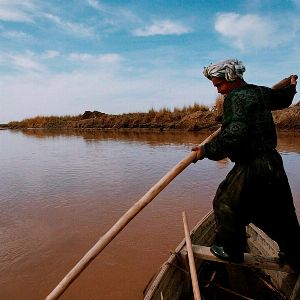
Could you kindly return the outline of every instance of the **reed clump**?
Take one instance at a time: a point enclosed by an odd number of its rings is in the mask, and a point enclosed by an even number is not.
[[[81,119],[81,116],[72,116],[66,115],[64,116],[37,116],[33,118],[28,118],[21,121],[13,121],[8,123],[7,126],[12,129],[19,128],[62,128],[68,126],[73,122],[75,122]]]
[[[282,130],[289,130],[300,131],[300,100],[298,103],[288,108],[282,110],[274,111],[273,114],[274,121],[278,128]]]
[[[6,124],[8,128],[15,129],[35,128],[54,129],[119,129],[126,128],[130,129],[135,128],[158,130],[165,130],[176,129],[193,131],[200,130],[215,130],[220,124],[222,117],[222,108],[224,100],[222,96],[217,96],[214,106],[210,107],[196,103],[180,108],[176,107],[172,109],[165,107],[158,109],[151,108],[148,112],[143,112],[129,113],[117,115],[109,114],[97,111],[85,111],[82,115],[72,116],[39,116],[32,118],[28,118],[18,122],[13,121]],[[300,131],[300,102],[283,110],[273,112],[274,120],[278,129],[287,130],[295,130]]]

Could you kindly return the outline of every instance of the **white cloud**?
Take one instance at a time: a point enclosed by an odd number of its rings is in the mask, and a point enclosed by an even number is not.
[[[63,29],[79,36],[86,37],[90,37],[94,36],[94,31],[93,29],[77,23],[65,21],[60,18],[60,17],[50,14],[45,13],[44,16],[45,17],[50,20]]]
[[[116,53],[95,54],[83,53],[77,53],[63,54],[55,50],[50,49],[46,51],[41,53],[34,53],[30,51],[27,51],[23,53],[0,53],[0,65],[4,66],[9,69],[13,70],[17,70],[23,72],[51,72],[51,65],[47,65],[47,60],[51,59],[54,60],[53,63],[60,63],[65,60],[64,64],[68,64],[67,60],[69,60],[71,69],[75,71],[84,69],[88,70],[92,70],[101,67],[102,70],[108,68],[119,67],[124,59],[122,56]],[[59,61],[54,59],[58,58],[59,58]]]
[[[45,59],[51,59],[59,56],[61,54],[57,51],[53,50],[48,50],[42,54],[41,57]]]
[[[142,22],[139,16],[138,16],[132,11],[124,7],[117,6],[100,3],[100,1],[94,0],[88,0],[87,3],[96,10],[100,13],[101,17],[98,24],[104,26],[104,27],[109,26],[110,28],[109,30],[123,30],[131,26],[131,24],[141,23]],[[105,27],[106,32],[109,31]]]
[[[39,62],[39,57],[29,51],[27,51],[27,52],[23,54],[5,53],[0,53],[0,65],[7,67],[7,68],[19,71],[22,73],[27,73],[29,74],[33,72],[43,72],[47,69]]]
[[[32,22],[32,15],[31,13],[34,8],[33,2],[29,0],[1,0],[0,3],[0,20],[4,21],[21,22]]]
[[[9,30],[11,31],[2,32],[1,35],[6,38],[19,39],[28,39],[33,38],[30,35],[21,31]]]
[[[86,53],[72,53],[68,55],[68,58],[73,61],[77,61],[93,63],[106,63],[115,64],[121,62],[123,59],[121,55],[115,53],[111,53],[98,55],[94,55]]]
[[[224,13],[218,15],[215,24],[215,30],[228,40],[234,46],[242,50],[244,50],[249,47],[254,48],[266,48],[275,46],[281,43],[284,38],[278,31],[275,23],[268,19],[252,14],[242,15],[235,13]]]
[[[24,13],[20,11],[15,11],[10,8],[6,8],[0,7],[0,20],[4,21],[8,21],[27,22],[31,21],[31,18],[27,15]]]
[[[150,25],[143,28],[139,28],[131,32],[136,36],[144,36],[163,35],[180,35],[185,34],[191,32],[191,30],[187,27],[179,23],[176,23],[172,21],[168,20],[164,20],[160,21],[157,21]]]
[[[29,53],[30,54],[20,55],[8,55],[9,59],[10,60],[12,65],[14,68],[19,70],[22,71],[40,72],[45,70],[44,66],[35,60],[33,56]]]
[[[300,0],[292,0],[292,1],[296,6],[300,6]]]
[[[98,1],[94,0],[88,0],[87,3],[92,7],[100,11],[106,11],[106,10],[103,4],[100,4]]]
[[[88,27],[82,24],[63,20],[63,19],[58,16],[40,11],[38,9],[32,0],[0,0],[0,20],[4,21],[19,22],[35,22],[34,18],[35,19],[43,17],[53,22],[58,26],[64,30],[83,37],[90,37],[94,36],[94,32],[93,28]]]

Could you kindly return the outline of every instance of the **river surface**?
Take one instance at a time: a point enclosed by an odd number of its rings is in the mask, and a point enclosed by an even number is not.
[[[200,143],[209,134],[201,134],[193,132],[126,132],[102,131],[75,132],[71,131],[57,132],[38,130],[18,131],[0,130],[0,153],[1,157],[0,178],[0,299],[27,300],[44,299],[60,281],[111,226],[139,199],[177,163],[188,155],[192,146]],[[228,161],[215,162],[205,159],[190,166],[179,175],[145,208],[127,226],[99,255],[83,272],[68,289],[60,299],[89,300],[95,299],[116,300],[143,299],[143,289],[184,236],[182,212],[186,212],[190,230],[207,213],[211,210],[213,196],[218,185],[233,165]],[[298,216],[300,215],[300,134],[281,133],[279,137],[278,149],[282,155],[293,194]]]

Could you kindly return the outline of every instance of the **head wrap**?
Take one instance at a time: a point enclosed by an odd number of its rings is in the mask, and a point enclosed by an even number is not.
[[[214,64],[210,64],[208,67],[204,67],[203,73],[207,78],[211,80],[213,76],[214,77],[217,77],[226,79],[226,81],[230,81],[231,82],[237,79],[238,78],[243,78],[243,74],[246,70],[245,67],[242,62],[236,59],[231,59],[223,61]]]

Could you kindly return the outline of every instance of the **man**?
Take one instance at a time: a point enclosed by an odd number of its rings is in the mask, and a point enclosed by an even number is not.
[[[281,89],[274,89],[245,83],[243,76],[245,68],[241,61],[235,59],[231,59],[207,66],[203,72],[217,89],[219,93],[224,95],[222,125],[220,134],[212,141],[201,147],[195,147],[191,150],[198,152],[196,160],[206,158],[213,160],[220,160],[226,157],[230,158],[235,164],[222,183],[218,187],[213,203],[214,212],[217,226],[216,243],[211,248],[211,252],[220,258],[237,262],[242,262],[244,258],[243,254],[246,250],[246,225],[251,222],[260,228],[278,243],[280,249],[279,256],[283,261],[289,263],[295,270],[300,271],[300,227],[297,218],[290,188],[280,155],[276,150],[277,141],[276,130],[271,111],[288,107],[292,102],[296,92],[297,76],[291,74],[289,86]]]

